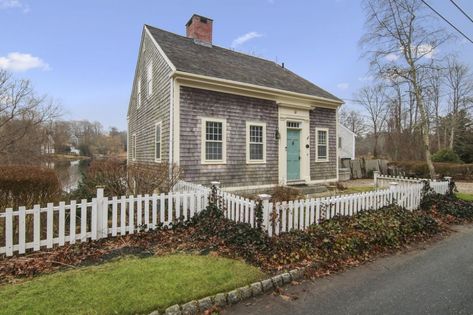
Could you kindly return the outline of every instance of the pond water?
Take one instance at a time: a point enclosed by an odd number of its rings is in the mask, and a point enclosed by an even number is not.
[[[49,162],[47,165],[48,167],[53,169],[57,172],[63,191],[67,192],[71,192],[77,188],[83,172],[85,172],[89,164],[90,160],[67,160],[65,161],[59,161]]]

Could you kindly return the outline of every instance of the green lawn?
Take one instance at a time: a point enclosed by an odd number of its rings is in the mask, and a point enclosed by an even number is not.
[[[456,196],[460,199],[466,201],[473,201],[473,194],[460,193],[456,193]]]
[[[0,286],[0,314],[146,314],[156,309],[162,310],[171,305],[185,302],[236,288],[264,278],[264,274],[256,268],[235,260],[208,256],[173,255],[163,257],[137,258],[129,257],[101,265],[81,268],[38,277],[22,283]]]

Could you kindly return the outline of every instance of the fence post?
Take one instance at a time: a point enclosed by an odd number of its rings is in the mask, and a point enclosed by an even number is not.
[[[97,206],[97,214],[96,226],[91,228],[95,228],[97,233],[97,239],[99,239],[103,238],[107,236],[105,231],[104,230],[104,218],[104,188],[100,186],[97,186],[96,198]]]
[[[448,181],[450,184],[452,177],[450,176],[445,176],[444,179]]]
[[[378,171],[373,171],[374,182],[374,186],[377,187],[378,187],[378,179],[380,172]]]
[[[220,187],[220,183],[221,185],[220,181],[211,181],[211,186],[215,186],[218,190]]]
[[[261,201],[262,201],[263,209],[263,226],[262,228],[267,231],[269,231],[269,218],[270,214],[269,203],[270,198],[271,200],[271,195],[267,194],[259,194],[258,196]]]

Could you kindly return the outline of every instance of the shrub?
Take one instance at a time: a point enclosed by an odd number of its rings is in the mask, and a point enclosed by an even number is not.
[[[57,176],[54,170],[34,166],[16,165],[10,165],[6,166],[0,166],[0,212],[9,207],[16,208],[22,206],[31,207],[36,204],[44,205],[49,202],[58,201],[61,194],[61,187]]]
[[[427,194],[423,199],[421,203],[421,209],[427,212],[430,212],[434,214],[434,216],[439,216],[448,223],[454,223],[473,222],[473,203],[471,202],[458,199],[454,194],[443,195],[439,194]]]
[[[396,206],[389,206],[376,211],[365,211],[351,217],[337,217],[312,226],[306,231],[293,231],[269,238],[265,232],[257,229],[251,228],[249,224],[234,222],[225,218],[223,212],[213,204],[192,219],[190,226],[193,227],[192,238],[196,243],[208,242],[211,250],[220,250],[233,257],[239,257],[266,270],[279,270],[305,264],[309,262],[317,262],[328,265],[336,264],[346,260],[364,260],[377,253],[391,249],[398,249],[413,239],[427,237],[439,232],[440,228],[436,221],[426,213],[421,211],[409,211]]]
[[[426,162],[422,161],[396,161],[388,163],[388,165],[390,170],[396,175],[399,173],[402,173],[408,176],[423,178],[427,178],[430,176],[428,168]],[[456,179],[467,180],[473,180],[473,164],[440,163],[434,163],[435,169],[437,173],[441,177],[450,176]]]
[[[277,186],[272,189],[271,194],[271,201],[274,202],[279,202],[303,199],[304,197],[298,189],[289,187],[281,186]]]
[[[93,160],[85,173],[83,174],[77,190],[73,192],[71,197],[77,199],[89,199],[95,197],[97,187],[103,187],[106,196],[118,196],[130,194],[151,194],[155,192],[168,192],[180,177],[180,169],[174,165],[172,176],[169,176],[169,166],[167,163],[149,164],[136,164],[127,165],[125,161],[114,159],[106,160]]]
[[[436,152],[436,153],[432,155],[432,161],[435,162],[457,163],[462,163],[461,159],[459,157],[453,150],[447,149],[443,149]]]

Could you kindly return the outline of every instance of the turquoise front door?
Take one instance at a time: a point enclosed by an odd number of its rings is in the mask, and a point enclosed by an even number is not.
[[[300,130],[292,129],[288,129],[287,132],[287,178],[290,182],[290,180],[300,180]]]

